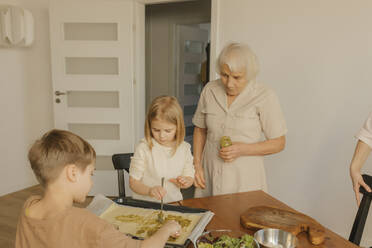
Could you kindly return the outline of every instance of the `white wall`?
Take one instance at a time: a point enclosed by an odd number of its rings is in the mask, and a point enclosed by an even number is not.
[[[372,90],[372,33],[371,29],[372,17],[372,2],[368,0],[353,1],[347,0],[283,0],[279,1],[261,0],[216,0],[218,15],[217,52],[229,41],[247,42],[258,56],[261,66],[260,80],[274,88],[279,96],[288,126],[287,144],[285,152],[266,158],[266,168],[270,194],[293,207],[310,215],[327,227],[341,235],[348,238],[357,209],[348,172],[348,167],[357,141],[352,137],[359,129],[372,108],[371,94]],[[372,246],[372,221],[370,216],[364,234],[364,242]],[[371,159],[365,167],[365,172],[372,174],[372,164]]]
[[[0,126],[1,124],[0,133],[1,140],[0,145],[0,155],[1,159],[0,168],[0,195],[6,194],[36,184],[35,180],[27,160],[27,152],[31,143],[43,133],[53,127],[51,78],[50,71],[50,58],[48,16],[48,0],[34,0],[8,1],[0,0],[0,4],[14,4],[25,8],[31,11],[35,20],[35,42],[33,46],[28,48],[0,48]]]

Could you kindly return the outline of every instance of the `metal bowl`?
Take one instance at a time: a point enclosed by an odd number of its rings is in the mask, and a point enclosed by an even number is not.
[[[254,234],[254,237],[263,248],[295,248],[298,244],[298,240],[296,236],[288,232],[284,231],[280,229],[261,229]]]
[[[208,239],[216,239],[223,235],[226,235],[235,238],[239,238],[245,234],[247,234],[247,233],[237,230],[212,230],[202,233],[201,235],[196,241],[196,247],[199,248],[199,243],[203,242],[203,240]],[[253,247],[256,248],[260,248],[260,246],[256,240],[254,238],[254,242]],[[246,248],[245,246],[241,246],[240,248]]]

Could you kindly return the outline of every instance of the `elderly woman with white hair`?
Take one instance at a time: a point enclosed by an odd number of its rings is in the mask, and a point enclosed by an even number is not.
[[[226,46],[220,53],[217,66],[221,78],[208,83],[203,90],[193,120],[195,126],[193,140],[194,163],[195,169],[195,197],[200,197],[257,190],[267,191],[266,179],[263,159],[264,155],[277,153],[283,150],[285,146],[285,135],[287,131],[285,122],[278,99],[274,91],[266,85],[256,82],[256,77],[258,73],[258,63],[256,57],[246,44],[233,43]],[[232,141],[232,145],[220,149],[220,138],[228,135]]]

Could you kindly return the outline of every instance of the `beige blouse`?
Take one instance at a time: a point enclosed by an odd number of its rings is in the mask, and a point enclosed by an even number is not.
[[[262,190],[267,191],[266,179],[263,161],[263,156],[242,156],[230,163],[226,163],[218,156],[219,148],[219,141],[222,136],[230,136],[233,142],[256,143],[262,140],[262,132],[266,139],[272,139],[280,137],[286,134],[287,130],[286,125],[277,96],[272,89],[265,85],[252,80],[245,88],[235,99],[228,108],[227,97],[223,84],[220,80],[209,82],[202,91],[196,112],[193,118],[194,125],[200,128],[207,128],[207,132],[206,143],[204,147],[202,164],[204,168],[206,183],[206,189],[196,188],[195,197],[203,197],[207,196],[256,190]]]
[[[363,126],[360,130],[356,137],[357,138],[365,143],[370,147],[372,148],[372,113],[371,113],[368,118],[365,122]]]
[[[167,192],[166,196],[163,198],[165,203],[178,201],[183,199],[180,189],[174,184],[168,181],[169,179],[178,177],[179,176],[186,176],[194,178],[194,174],[193,157],[191,153],[190,145],[186,142],[181,143],[174,154],[172,154],[172,148],[164,146],[152,139],[153,147],[151,151],[145,139],[142,139],[138,146],[136,147],[134,156],[132,158],[130,169],[130,176],[137,180],[139,180],[148,187],[161,186],[161,178],[165,176],[165,182],[164,187]],[[159,201],[149,196],[140,195],[134,192],[132,193],[133,198],[138,199],[152,201]]]

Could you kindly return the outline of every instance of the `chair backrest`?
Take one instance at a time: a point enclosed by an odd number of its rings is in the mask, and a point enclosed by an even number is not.
[[[121,200],[125,197],[125,189],[124,174],[124,170],[125,170],[129,173],[130,164],[133,153],[124,153],[120,154],[113,154],[112,159],[113,165],[118,174],[118,182],[119,196],[118,201],[120,204]]]
[[[118,170],[125,170],[129,173],[130,164],[131,160],[131,158],[133,155],[133,153],[122,153],[120,154],[114,154],[112,157],[112,161],[115,169]]]
[[[372,198],[372,192],[368,192],[363,188],[365,187],[360,187],[359,191],[363,194],[362,200],[358,209],[357,215],[356,215],[352,229],[352,230],[349,237],[349,241],[359,246],[362,236],[364,229],[365,224],[368,214]],[[362,175],[363,179],[367,185],[371,188],[372,188],[372,176],[366,175]]]

